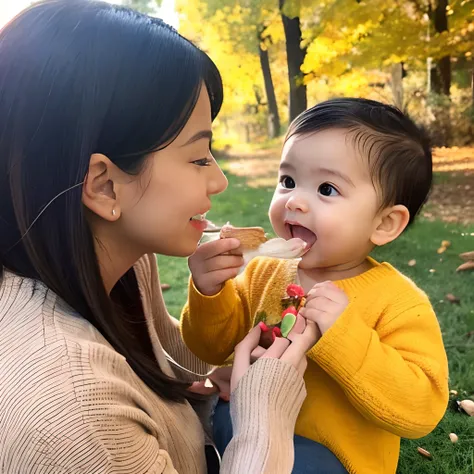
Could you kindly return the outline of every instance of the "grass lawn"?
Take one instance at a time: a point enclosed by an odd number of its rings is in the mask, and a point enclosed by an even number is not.
[[[456,273],[455,269],[461,263],[458,253],[474,250],[474,225],[447,224],[439,221],[430,222],[421,218],[415,226],[394,243],[377,251],[374,256],[380,260],[387,260],[412,279],[429,294],[440,321],[450,363],[450,389],[456,389],[464,396],[474,396],[474,335],[468,336],[469,332],[474,330],[474,273]],[[458,413],[451,406],[442,421],[430,436],[416,441],[402,440],[402,452],[397,473],[402,474],[474,474],[474,418]],[[228,173],[229,185],[227,192],[213,199],[213,208],[208,217],[214,222],[220,224],[230,221],[233,225],[261,226],[271,232],[267,217],[267,210],[273,191],[272,187],[248,188],[245,177],[238,177]],[[178,318],[185,299],[188,276],[187,262],[183,259],[159,257],[160,272],[162,283],[170,283],[171,289],[164,293],[170,313]],[[417,452],[418,445],[430,451],[433,457],[432,461],[422,458]],[[449,240],[452,244],[444,254],[437,254],[442,240]],[[460,304],[451,304],[445,297],[449,292],[460,298]],[[453,431],[459,436],[458,444],[452,444],[448,436]],[[407,262],[416,258],[416,265],[410,267]]]

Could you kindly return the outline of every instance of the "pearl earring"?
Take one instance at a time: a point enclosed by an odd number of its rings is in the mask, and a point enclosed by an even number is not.
[[[112,209],[112,214],[115,218],[116,214],[116,210],[114,209]]]

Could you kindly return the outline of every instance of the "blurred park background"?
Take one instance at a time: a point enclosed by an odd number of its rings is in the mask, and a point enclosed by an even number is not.
[[[216,124],[215,150],[235,150],[235,146],[265,147],[282,134],[291,120],[308,106],[333,96],[360,96],[393,103],[429,129],[435,146],[466,146],[474,142],[474,0],[115,0],[109,0],[161,17],[198,45],[214,59],[222,74],[225,87],[225,103]],[[30,0],[0,0],[0,25],[23,8],[34,2]]]
[[[474,251],[474,0],[110,0],[164,19],[211,56],[221,71],[225,89],[224,105],[215,125],[214,152],[229,179],[229,190],[214,199],[209,218],[219,225],[229,221],[235,225],[261,225],[271,234],[267,211],[276,180],[282,138],[289,122],[304,109],[320,101],[337,96],[359,96],[395,104],[428,130],[433,141],[435,181],[432,193],[415,226],[394,243],[377,251],[375,257],[392,263],[428,293],[439,318],[450,364],[451,401],[444,419],[432,434],[420,440],[403,440],[398,474],[474,474],[474,419],[459,411],[456,401],[474,397],[474,274],[472,270],[456,271],[463,262],[458,254]],[[178,317],[185,301],[189,273],[185,259],[159,257],[159,264],[166,302],[172,315]],[[28,0],[0,0],[0,26],[32,2]],[[420,456],[417,447],[428,449],[433,459]],[[458,443],[450,442],[449,433],[457,433]]]
[[[243,143],[262,143],[281,134],[291,120],[308,106],[333,96],[361,96],[395,104],[429,129],[436,146],[464,146],[474,141],[473,105],[474,97],[474,41],[473,2],[468,0],[192,0],[176,0],[180,32],[203,48],[215,61],[223,74],[226,100],[217,125],[216,148],[229,147]]]

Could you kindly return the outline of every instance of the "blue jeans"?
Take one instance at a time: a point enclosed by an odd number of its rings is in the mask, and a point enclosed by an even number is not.
[[[347,471],[333,453],[326,447],[314,441],[295,435],[294,438],[295,462],[292,474],[347,474]],[[221,456],[233,436],[229,407],[228,402],[219,401],[216,407],[213,422],[213,431],[215,444]]]

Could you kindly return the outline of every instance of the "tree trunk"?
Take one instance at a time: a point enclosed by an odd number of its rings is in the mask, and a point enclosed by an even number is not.
[[[471,83],[472,101],[472,111],[474,115],[474,66],[473,66],[471,74]]]
[[[472,100],[471,105],[471,118],[470,137],[470,143],[474,143],[474,67],[472,68],[471,85]]]
[[[301,48],[301,34],[300,21],[299,17],[291,18],[287,17],[282,11],[286,0],[279,0],[279,5],[285,34],[290,93],[289,102],[289,119],[292,120],[307,108],[307,98],[306,87],[303,83],[301,69],[306,53],[306,48]]]
[[[439,82],[439,92],[449,97],[450,96],[451,78],[451,59],[449,55],[440,58],[437,64],[437,70]],[[438,0],[433,16],[433,21],[436,33],[441,33],[448,30],[448,21],[447,12],[448,0]]]
[[[268,50],[262,48],[260,36],[258,39],[259,43],[259,54],[261,67],[263,76],[268,108],[268,134],[269,138],[274,138],[279,136],[280,132],[280,120],[273,82],[271,73]]]
[[[403,110],[404,104],[403,78],[403,63],[397,63],[391,65],[391,86],[393,98],[395,106],[401,110]]]

